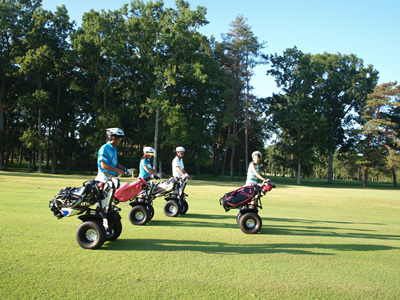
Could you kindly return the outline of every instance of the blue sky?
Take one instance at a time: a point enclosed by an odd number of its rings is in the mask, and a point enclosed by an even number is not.
[[[316,54],[326,52],[331,53],[354,54],[359,58],[363,59],[365,65],[372,64],[379,73],[379,84],[391,81],[400,81],[400,21],[399,17],[400,5],[400,0],[273,0],[188,0],[192,10],[200,5],[207,8],[206,18],[210,23],[199,30],[208,37],[214,36],[217,40],[221,41],[221,34],[229,32],[231,22],[239,15],[243,15],[247,20],[247,24],[251,26],[253,32],[260,42],[266,42],[265,54],[281,54],[284,50],[295,46],[304,53]],[[70,18],[75,20],[79,26],[83,14],[93,9],[97,11],[106,10],[115,10],[121,8],[124,3],[130,4],[130,0],[42,0],[44,9],[55,11],[56,7],[64,4],[68,10]],[[278,91],[273,78],[266,75],[267,66],[261,66],[256,68],[252,84],[254,88],[254,94],[260,97],[267,97]],[[175,0],[164,0],[165,7],[175,7]]]

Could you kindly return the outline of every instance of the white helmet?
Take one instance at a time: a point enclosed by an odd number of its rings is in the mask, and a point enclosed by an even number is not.
[[[110,137],[115,136],[122,139],[125,137],[124,132],[119,128],[107,128],[106,130],[106,134],[108,138],[112,138]]]
[[[155,152],[154,148],[150,147],[144,147],[143,149],[143,153],[146,155],[154,155],[155,153]]]
[[[255,155],[259,156],[259,158],[262,158],[262,155],[260,151],[255,151],[252,153],[252,157],[256,156]]]
[[[181,146],[180,146],[176,148],[176,152],[185,152],[185,148]]]

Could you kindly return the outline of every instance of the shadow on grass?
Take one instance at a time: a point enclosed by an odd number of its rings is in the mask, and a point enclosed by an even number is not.
[[[279,218],[264,218],[271,221],[282,222],[286,222],[305,223],[319,223],[338,224],[353,224],[372,225],[384,225],[386,224],[378,223],[367,223],[344,221],[330,221],[322,220],[324,221],[319,220],[303,219],[297,219]]]
[[[202,222],[200,221],[191,221],[182,219],[164,220],[154,220],[148,223],[148,226],[163,227],[184,227],[182,228],[191,227],[197,227],[218,228],[239,228],[236,224],[235,217],[231,218],[232,222],[227,223],[223,223],[219,222],[218,223],[214,223],[207,221]]]
[[[0,175],[3,175],[11,177],[17,177],[38,178],[49,178],[47,179],[60,178],[70,179],[79,178],[88,178],[87,180],[96,178],[96,174],[92,175],[88,174],[73,174],[69,175],[65,174],[50,174],[46,173],[30,172],[32,173],[26,172],[20,172],[6,171],[2,171],[1,173],[0,171]]]
[[[380,240],[400,240],[400,235],[396,235],[374,234],[375,230],[367,229],[353,228],[347,227],[323,226],[323,224],[352,225],[366,225],[383,226],[386,224],[376,223],[366,223],[339,221],[331,221],[304,219],[276,218],[262,218],[263,226],[259,234],[297,236],[316,236],[342,238],[354,238]],[[240,230],[236,222],[236,215],[222,215],[191,214],[182,216],[176,218],[170,218],[167,220],[152,220],[147,226],[184,227],[182,228],[193,227],[222,228],[236,228]],[[273,222],[286,223],[286,224],[278,225],[270,224]],[[293,224],[286,225],[288,223]]]
[[[150,239],[120,239],[111,243],[105,244],[101,250],[110,251],[153,251],[158,252],[191,251],[213,254],[253,254],[271,254],[282,253],[300,255],[335,255],[335,253],[328,253],[325,251],[358,251],[362,252],[369,251],[378,251],[400,249],[395,247],[381,245],[367,244],[324,244],[320,243],[302,244],[297,243],[291,244],[286,243],[276,244],[232,244],[220,242],[211,242],[188,240]]]
[[[278,226],[270,225],[265,229],[264,233],[275,235],[302,236],[319,236],[331,238],[350,238],[380,240],[400,240],[400,236],[398,235],[372,234],[373,231],[358,229],[345,228],[323,227],[285,226]],[[350,230],[356,230],[361,232],[348,232]],[[341,230],[346,232],[338,232]]]
[[[161,239],[119,239],[116,241],[105,245],[102,249],[112,251],[196,251],[214,254],[260,254],[284,253],[302,255],[333,255],[336,253],[328,253],[325,251],[358,251],[362,252],[369,251],[377,251],[399,249],[399,247],[395,247],[375,244],[364,244],[360,243],[356,244],[348,243],[329,244],[317,243],[295,243],[291,244],[287,243],[275,244],[235,244],[213,241],[205,241]],[[369,229],[329,226],[323,226],[324,223],[329,224],[352,224],[357,225],[366,223],[297,219],[271,218],[263,218],[263,228],[257,235],[303,236],[307,237],[312,236],[343,239],[350,238],[374,240],[400,240],[400,235],[393,235],[375,234],[373,230]],[[155,220],[150,222],[148,226],[196,227],[237,228],[239,236],[242,233],[236,223],[235,217],[218,215],[192,214],[176,218],[171,218],[167,220]],[[217,221],[230,219],[229,223],[222,223]],[[271,224],[271,222],[279,222],[287,224],[277,225]],[[386,225],[380,224],[372,223],[372,225]]]
[[[316,224],[341,224],[366,225],[383,226],[386,224],[376,223],[344,222],[342,221],[328,221],[318,220],[296,219],[272,218],[264,218],[263,228],[268,234],[279,235],[304,236],[317,236],[341,238],[375,239],[376,240],[400,240],[400,235],[373,234],[376,231],[369,229],[365,229],[345,227],[321,226],[313,226]],[[287,223],[297,223],[298,225],[272,225],[270,224],[265,226],[264,224],[268,224],[268,221]],[[299,224],[301,223],[312,224],[311,226]]]
[[[169,218],[166,220],[153,220],[148,223],[149,226],[157,226],[164,227],[162,226],[173,227],[196,227],[219,228],[239,228],[236,224],[236,214],[234,215],[199,214],[198,214],[189,214],[181,216],[175,218],[173,217]],[[227,221],[225,222],[220,222],[220,220]],[[214,219],[217,222],[213,222]]]

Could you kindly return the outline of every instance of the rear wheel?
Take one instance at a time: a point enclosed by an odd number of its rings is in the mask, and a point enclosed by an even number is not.
[[[247,234],[254,234],[260,231],[260,230],[262,226],[262,221],[258,214],[254,213],[244,213],[239,219],[239,226],[242,231]]]
[[[149,220],[150,213],[149,212],[144,205],[136,205],[134,206],[133,206],[129,214],[129,218],[130,222],[134,225],[145,225]]]
[[[241,216],[243,215],[241,214],[243,213],[239,212],[236,218],[237,224],[240,226],[239,224]]]
[[[185,200],[183,200],[182,203],[182,207],[180,212],[182,215],[186,214],[186,213],[188,210],[189,206],[187,201]]]
[[[180,212],[179,207],[179,206],[176,200],[171,200],[167,201],[164,207],[164,212],[166,216],[170,217],[174,217],[178,216]]]
[[[106,239],[106,234],[105,230],[103,226],[100,222],[93,220],[89,221],[85,221],[81,223],[77,229],[76,234],[76,238],[78,243],[82,248],[89,249],[97,249],[102,246]]]

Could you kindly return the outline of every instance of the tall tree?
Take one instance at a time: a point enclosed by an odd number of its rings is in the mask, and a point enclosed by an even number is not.
[[[0,2],[0,170],[3,169],[4,161],[8,155],[8,150],[12,140],[16,140],[13,136],[18,130],[12,126],[13,113],[16,100],[11,96],[16,94],[11,90],[15,83],[11,78],[15,75],[18,70],[18,66],[15,62],[16,57],[22,55],[26,50],[22,42],[26,34],[33,25],[32,16],[41,3],[40,0],[35,1],[13,0],[5,0]]]
[[[271,64],[271,68],[267,73],[273,75],[277,84],[282,90],[284,94],[275,94],[267,100],[269,105],[267,113],[272,116],[272,122],[279,126],[282,135],[286,137],[295,153],[297,160],[297,184],[301,184],[302,166],[306,164],[309,153],[313,151],[313,146],[320,136],[320,128],[324,126],[326,121],[321,112],[321,104],[319,92],[314,86],[319,77],[322,67],[319,63],[312,60],[312,55],[303,53],[295,47],[288,49],[280,56],[276,54],[269,57]]]
[[[329,158],[328,183],[333,183],[333,154],[338,147],[343,146],[346,140],[345,132],[346,128],[352,126],[358,117],[358,112],[367,98],[368,93],[370,93],[376,84],[378,76],[378,72],[374,69],[372,65],[364,66],[363,60],[358,58],[353,54],[348,55],[323,53],[312,56],[312,60],[322,65],[324,69],[318,78],[316,87],[319,91],[323,102],[323,108],[322,113],[326,119],[325,138],[320,147],[328,149]]]
[[[51,58],[54,63],[54,67],[51,72],[51,77],[49,115],[49,148],[51,146],[47,154],[47,162],[51,156],[52,166],[52,173],[56,175],[57,171],[58,154],[60,146],[64,140],[61,135],[62,129],[66,127],[67,115],[75,110],[68,108],[68,104],[73,104],[75,101],[68,101],[71,97],[70,92],[70,88],[73,77],[73,70],[75,66],[76,58],[71,48],[70,39],[74,32],[74,23],[69,20],[67,9],[64,6],[58,7],[55,13],[50,13],[50,22],[48,28],[50,38],[49,45],[51,52]]]
[[[400,100],[400,85],[397,85],[397,82],[384,83],[376,87],[372,93],[368,95],[368,99],[363,108],[362,117],[365,122],[363,129],[363,133],[366,137],[364,167],[363,186],[367,188],[368,171],[373,162],[372,158],[374,153],[385,157],[388,166],[392,173],[394,186],[397,187],[396,169],[400,168],[399,152],[400,148],[400,138],[399,134],[396,130],[398,127]]]
[[[54,67],[54,63],[52,59],[51,47],[50,45],[52,37],[48,29],[51,21],[50,13],[38,7],[35,11],[32,17],[33,26],[26,34],[25,38],[22,42],[28,51],[22,56],[17,57],[16,60],[20,67],[19,72],[23,75],[27,76],[32,85],[33,89],[29,96],[25,98],[20,98],[28,101],[21,102],[21,105],[29,107],[34,115],[37,111],[37,114],[34,118],[36,125],[32,124],[37,130],[39,140],[38,155],[38,169],[40,173],[42,169],[44,139],[43,130],[45,125],[44,118],[47,118],[44,115],[49,104],[50,96],[49,90],[45,88],[44,84],[49,78],[51,71]]]
[[[261,53],[260,52],[264,45],[263,43],[259,43],[257,38],[251,30],[251,28],[246,22],[248,21],[241,14],[230,24],[231,29],[227,34],[223,35],[223,43],[226,58],[225,63],[226,71],[232,76],[232,102],[233,112],[230,135],[229,141],[231,145],[230,172],[230,177],[233,181],[234,171],[234,163],[236,147],[238,140],[239,126],[238,119],[244,109],[245,155],[245,164],[247,169],[248,161],[248,142],[249,112],[253,97],[250,93],[252,89],[250,81],[253,74],[253,70],[261,61],[257,59]]]

